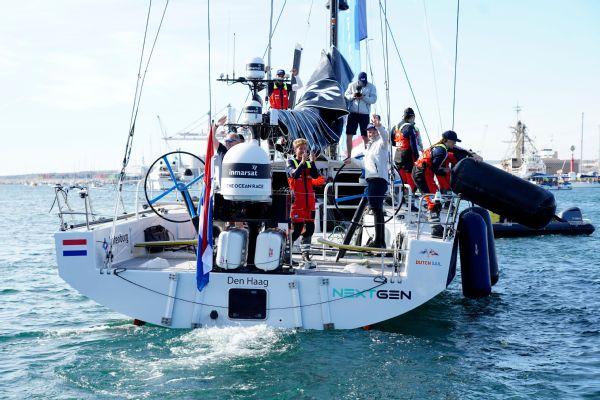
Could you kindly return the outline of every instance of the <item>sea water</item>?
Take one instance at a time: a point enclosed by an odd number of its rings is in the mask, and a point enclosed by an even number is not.
[[[329,399],[573,399],[600,399],[600,243],[598,230],[592,236],[555,236],[496,240],[501,276],[490,297],[480,300],[468,300],[461,294],[460,274],[445,292],[420,308],[371,330],[327,331],[291,331],[265,327],[182,330],[133,326],[130,318],[111,311],[79,294],[58,277],[53,237],[59,221],[55,214],[48,212],[53,199],[52,187],[1,186],[0,212],[0,398],[75,399]],[[577,206],[600,227],[600,189],[578,189],[555,193],[559,208]],[[111,193],[101,194],[93,205],[111,210]]]

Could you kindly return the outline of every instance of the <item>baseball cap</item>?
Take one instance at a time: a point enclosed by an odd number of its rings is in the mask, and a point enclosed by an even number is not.
[[[283,69],[279,69],[278,71],[277,69],[276,75],[285,75],[285,71]]]
[[[367,74],[364,72],[360,72],[358,76],[358,80],[364,84],[367,83]]]
[[[411,116],[415,116],[414,110],[410,107],[409,107],[404,110],[404,117],[406,118]]]
[[[371,123],[370,122],[367,126],[366,130],[367,128],[367,130],[372,129],[377,130],[377,129],[375,125]]]
[[[460,138],[459,140],[456,133],[457,132],[455,132],[451,130],[447,130],[449,131],[445,131],[442,135],[443,138],[448,140],[452,140],[456,142],[461,142]]]

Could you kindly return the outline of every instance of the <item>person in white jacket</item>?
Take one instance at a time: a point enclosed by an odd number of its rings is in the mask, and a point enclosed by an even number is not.
[[[364,71],[358,74],[358,80],[349,84],[345,94],[349,113],[346,125],[346,141],[347,149],[346,156],[348,160],[351,156],[352,146],[352,138],[359,127],[360,131],[365,147],[368,141],[367,136],[367,126],[369,123],[369,116],[372,104],[376,103],[377,99],[377,92],[375,86],[367,81],[367,75]]]
[[[385,239],[385,223],[383,207],[383,203],[388,187],[389,165],[389,135],[387,131],[381,124],[379,116],[373,115],[371,122],[367,127],[367,133],[368,141],[365,152],[364,161],[365,176],[367,183],[367,194],[369,205],[374,215],[375,229],[375,238],[369,247],[386,248]]]

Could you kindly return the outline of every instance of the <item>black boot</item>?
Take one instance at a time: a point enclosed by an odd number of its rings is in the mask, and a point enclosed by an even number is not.
[[[385,218],[383,209],[374,209],[373,212],[374,216],[375,228],[375,238],[371,246],[375,248],[386,248],[385,239]]]

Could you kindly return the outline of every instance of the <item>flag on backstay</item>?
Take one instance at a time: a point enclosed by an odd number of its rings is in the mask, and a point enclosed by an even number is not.
[[[199,219],[196,278],[198,291],[200,291],[209,283],[209,274],[213,266],[213,246],[212,227],[213,223],[212,210],[212,165],[214,153],[213,140],[214,131],[211,124],[207,142],[207,147],[205,160],[204,183],[199,204]]]

